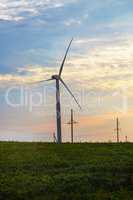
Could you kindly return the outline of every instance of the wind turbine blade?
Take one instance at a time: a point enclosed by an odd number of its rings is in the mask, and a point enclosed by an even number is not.
[[[67,90],[74,99],[77,104],[81,110],[81,107],[77,100],[71,91],[62,79],[61,78],[59,79]]]
[[[61,77],[61,75],[64,65],[67,55],[73,40],[73,37],[72,40],[71,40],[67,49],[63,60],[61,65],[59,73],[59,77]]]
[[[32,85],[41,83],[46,82],[53,80],[51,77],[50,79],[38,81],[36,82],[28,83]]]

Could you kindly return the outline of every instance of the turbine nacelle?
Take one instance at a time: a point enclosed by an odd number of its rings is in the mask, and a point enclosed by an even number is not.
[[[58,79],[59,81],[59,78],[60,80],[59,75],[52,75],[52,77],[50,78],[57,80]]]

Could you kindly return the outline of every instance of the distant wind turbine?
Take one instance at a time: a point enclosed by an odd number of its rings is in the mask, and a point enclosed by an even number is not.
[[[72,96],[79,107],[81,110],[81,107],[77,100],[71,91],[65,83],[61,77],[63,69],[67,56],[68,53],[73,40],[73,38],[70,42],[70,43],[67,49],[61,65],[59,72],[60,73],[56,75],[52,75],[52,77],[51,78],[47,80],[43,80],[36,83],[39,83],[47,81],[55,80],[56,82],[56,112],[57,128],[57,143],[60,144],[62,143],[62,138],[61,123],[61,111],[60,96],[60,82],[61,82],[70,94]]]

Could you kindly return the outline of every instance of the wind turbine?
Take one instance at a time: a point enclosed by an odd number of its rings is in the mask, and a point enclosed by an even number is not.
[[[61,110],[60,95],[60,83],[62,83],[66,89],[74,99],[77,104],[81,110],[81,107],[77,100],[69,88],[65,83],[61,77],[63,69],[67,56],[68,53],[73,40],[74,39],[72,39],[69,44],[64,57],[60,67],[59,74],[54,75],[53,74],[51,78],[47,80],[43,80],[36,83],[39,83],[47,81],[55,80],[56,82],[56,112],[57,128],[57,143],[60,144],[62,143],[62,138],[61,123]]]

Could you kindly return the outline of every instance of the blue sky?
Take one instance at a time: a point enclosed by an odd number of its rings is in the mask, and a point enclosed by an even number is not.
[[[63,77],[74,92],[80,94],[84,91],[87,96],[82,105],[83,109],[81,114],[72,101],[78,119],[82,121],[88,121],[79,126],[77,130],[79,136],[84,135],[92,140],[97,140],[112,139],[112,133],[114,124],[114,116],[119,114],[121,120],[125,120],[127,124],[130,124],[132,109],[132,95],[131,93],[133,84],[132,80],[133,76],[132,70],[133,62],[132,58],[133,42],[133,26],[132,22],[133,14],[133,2],[130,0],[105,0],[107,1],[99,0],[42,0],[38,1],[34,0],[1,0],[0,5],[0,75],[1,89],[0,98],[1,104],[0,109],[2,114],[0,126],[3,133],[0,135],[3,139],[4,133],[9,140],[11,136],[16,138],[21,134],[21,139],[26,137],[26,134],[30,134],[29,139],[33,133],[37,138],[37,134],[44,133],[46,138],[51,137],[51,133],[55,130],[55,125],[54,116],[55,118],[54,98],[52,98],[50,105],[45,106],[45,111],[43,112],[42,106],[30,112],[27,107],[18,109],[9,107],[5,101],[5,94],[8,88],[12,85],[28,83],[44,79],[57,71],[67,45],[71,38],[74,37],[74,41],[64,69]],[[64,108],[68,99],[67,94],[64,92],[62,105],[64,109],[63,121],[68,120],[70,106]],[[123,104],[120,106],[120,101],[124,101],[123,94],[125,90],[128,101],[128,106],[126,114],[123,114]],[[15,91],[12,98],[17,102],[20,96],[20,91]],[[131,127],[124,125],[123,129],[125,130],[131,139]],[[92,127],[89,122],[90,117],[96,117],[95,122]],[[65,138],[68,136],[68,128],[63,127]],[[46,88],[54,87],[54,83],[49,83]],[[102,107],[99,106],[99,98],[102,98]],[[103,119],[104,123],[99,123],[98,117]],[[105,137],[105,133],[110,129],[109,136]],[[36,91],[42,91],[39,85]],[[27,126],[27,119],[30,120]],[[101,126],[101,132],[98,131]],[[51,113],[49,117],[49,109]]]
[[[50,61],[50,57],[54,59],[60,56],[61,49],[65,47],[64,41],[68,41],[72,36],[76,38],[85,37],[93,37],[106,34],[107,36],[112,34],[115,32],[128,32],[129,26],[128,28],[128,23],[131,22],[132,16],[133,3],[130,1],[123,1],[121,0],[117,1],[111,0],[104,2],[100,0],[90,1],[85,0],[69,1],[69,3],[66,1],[40,1],[41,6],[37,9],[35,1],[13,1],[9,0],[3,2],[0,9],[2,13],[0,17],[1,21],[0,26],[0,42],[1,46],[0,55],[0,60],[1,72],[5,71],[6,73],[11,67],[11,73],[15,67],[21,67],[31,64],[47,65]],[[114,23],[118,23],[117,26],[113,25]],[[123,23],[122,31],[121,28],[121,23]],[[36,53],[39,48],[40,52]],[[26,6],[25,2],[29,2]]]

